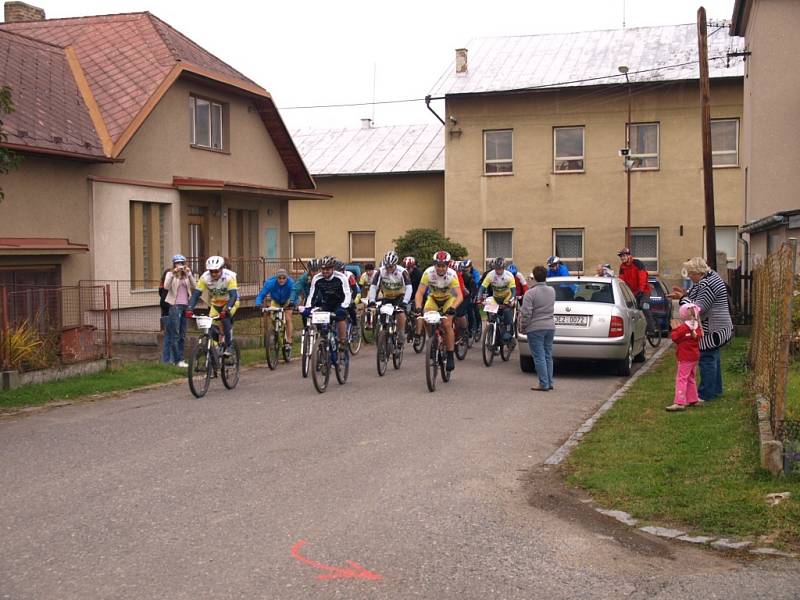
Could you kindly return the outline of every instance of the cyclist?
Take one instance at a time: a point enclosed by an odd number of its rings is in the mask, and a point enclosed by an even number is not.
[[[290,346],[293,338],[292,325],[292,314],[298,300],[294,280],[290,277],[285,269],[281,268],[276,271],[276,275],[266,280],[262,288],[256,297],[255,304],[256,308],[261,308],[266,297],[270,298],[270,307],[275,308],[284,308],[285,333],[286,337],[285,343]]]
[[[502,339],[506,341],[510,339],[513,322],[513,313],[510,309],[515,300],[516,292],[516,282],[514,276],[505,268],[506,264],[504,257],[496,257],[490,264],[491,269],[484,278],[479,291],[479,301],[483,300],[491,287],[494,300],[504,309],[500,315],[505,326],[502,332]]]
[[[550,256],[547,260],[547,278],[563,276],[569,276],[569,270],[566,264],[564,264],[558,256]]]
[[[464,260],[459,263],[459,270],[463,280],[466,291],[463,304],[458,308],[465,307],[464,312],[467,318],[469,334],[473,334],[477,326],[475,307],[474,301],[477,295],[478,286],[476,284],[471,272],[472,266],[470,260]]]
[[[233,318],[240,304],[237,286],[236,273],[224,267],[225,259],[220,256],[210,256],[206,262],[206,271],[198,278],[197,286],[189,301],[186,317],[191,317],[195,306],[201,295],[209,307],[209,316],[222,321],[224,336],[224,356],[230,356],[229,350],[232,339]]]
[[[348,307],[348,313],[351,323],[357,323],[357,317],[355,299],[359,298],[361,293],[361,289],[358,284],[355,274],[351,271],[346,269],[346,266],[344,262],[340,260],[336,260],[335,270],[340,273],[344,274],[348,281],[351,293],[351,301]]]
[[[363,295],[363,291],[368,289],[374,277],[376,272],[375,265],[372,263],[366,263],[364,266],[364,271],[361,275],[358,280],[358,284],[361,289]]]
[[[320,271],[319,260],[315,258],[312,258],[306,263],[307,271],[301,274],[295,282],[294,287],[295,295],[300,303],[304,303],[309,293],[313,277]]]
[[[627,284],[636,298],[638,307],[645,315],[648,331],[654,331],[655,325],[652,316],[650,313],[649,306],[645,307],[649,303],[650,289],[647,270],[644,264],[639,260],[634,258],[629,248],[623,247],[618,253],[621,262],[618,277]]]
[[[528,290],[528,286],[527,282],[522,273],[519,272],[517,266],[513,262],[508,265],[509,272],[513,275],[515,279],[516,289],[516,295],[521,298]]]
[[[473,283],[472,287],[466,286],[470,292],[469,302],[470,306],[470,312],[474,315],[470,319],[470,326],[473,332],[477,329],[481,329],[481,311],[479,306],[476,302],[481,281],[481,274],[474,266],[470,259],[465,259],[462,263],[462,271],[466,282],[467,278],[471,279]]]
[[[334,313],[334,318],[336,322],[339,342],[339,349],[343,351],[346,345],[346,319],[352,298],[351,287],[347,276],[335,270],[337,263],[336,257],[326,256],[319,260],[321,272],[314,276],[309,293],[306,299],[304,313],[308,314],[312,308],[320,308],[324,311]]]
[[[456,309],[463,302],[463,297],[456,272],[448,267],[451,257],[446,251],[438,251],[433,256],[434,265],[425,270],[421,278],[415,297],[416,314],[426,311],[436,311],[444,316],[444,329],[447,352],[446,369],[451,372],[454,368],[454,348],[455,336],[452,322]],[[417,325],[417,332],[421,335],[423,320],[419,319]],[[427,300],[423,301],[426,292],[429,292]]]
[[[374,304],[379,291],[384,302],[401,307],[402,311],[397,313],[397,331],[404,332],[406,323],[406,310],[412,295],[412,287],[410,277],[406,269],[398,265],[398,257],[395,251],[391,250],[385,254],[380,269],[376,270],[369,288],[368,299],[370,305]],[[400,347],[404,343],[405,334],[397,335],[397,342]]]
[[[408,271],[412,287],[412,297],[415,297],[422,275],[422,271],[417,265],[416,259],[412,256],[406,256],[402,262],[404,268]]]
[[[463,301],[456,310],[455,319],[456,332],[460,334],[460,333],[467,329],[468,324],[467,317],[467,310],[469,306],[469,302]],[[457,275],[462,296],[465,300],[470,297],[461,268],[461,262],[459,261],[451,260],[448,265]]]

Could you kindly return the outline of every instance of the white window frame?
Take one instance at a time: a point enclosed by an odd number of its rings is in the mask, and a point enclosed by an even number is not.
[[[630,157],[632,160],[648,158],[656,158],[658,164],[654,167],[634,166],[630,167],[632,171],[656,171],[660,169],[660,122],[634,122],[626,125],[626,138],[632,142],[634,138],[631,133],[630,128],[644,126],[656,126],[656,153],[634,153],[632,147]]]
[[[295,232],[290,232],[290,247],[291,257],[294,259],[298,259],[304,262],[311,260],[315,256],[301,257],[295,256],[295,235],[312,235],[314,238],[314,250],[316,254],[316,232],[312,231],[299,231]]]
[[[557,174],[566,173],[584,173],[586,170],[585,125],[577,125],[575,126],[563,126],[553,127],[553,173]],[[557,151],[557,133],[561,130],[569,130],[572,129],[580,129],[582,136],[582,146],[583,154],[574,156],[558,156]],[[581,160],[583,164],[583,169],[557,169],[557,161],[569,161],[571,160]]]
[[[738,261],[738,226],[722,225],[716,225],[717,239],[715,240],[718,252],[719,250],[719,234],[721,229],[729,233],[734,233],[734,238],[736,242],[735,248],[737,253],[731,257],[726,255],[729,268],[735,268]],[[707,240],[707,228],[703,225],[703,245],[698,255],[701,256],[705,256]]]
[[[552,253],[555,257],[557,254],[562,261],[571,266],[576,264],[576,261],[580,261],[582,268],[578,270],[570,269],[570,274],[579,274],[585,272],[586,266],[584,257],[585,255],[585,230],[582,228],[554,228],[552,231]],[[558,233],[564,233],[573,234],[580,233],[581,239],[581,250],[582,256],[578,257],[571,257],[558,254],[556,248],[557,246],[556,239]]]
[[[192,146],[200,148],[221,151],[225,151],[224,125],[225,111],[224,105],[218,102],[200,96],[190,95],[191,136],[190,142]],[[208,144],[198,142],[196,128],[196,102],[200,100],[209,104],[208,130],[209,134]],[[214,120],[213,116],[216,109],[219,115],[219,137],[220,143],[219,147],[214,147],[214,128],[213,126]]]
[[[370,234],[373,236],[373,254],[375,253],[376,243],[375,231],[365,230],[360,231],[350,231],[348,235],[349,249],[348,254],[350,258],[349,262],[353,263],[356,262],[375,262],[375,256],[369,257],[357,257],[353,255],[353,234],[359,235]]]
[[[659,227],[632,227],[630,232],[631,238],[631,249],[633,252],[635,258],[643,262],[655,262],[655,269],[648,269],[648,273],[653,274],[658,274],[660,271],[660,231]],[[656,237],[656,257],[641,256],[637,255],[633,247],[633,238],[637,233],[641,234],[647,232],[654,232]]]
[[[514,175],[514,170],[513,158],[514,152],[514,142],[513,129],[495,129],[491,130],[483,130],[483,143],[484,175],[489,176],[499,176]],[[506,132],[511,134],[511,153],[510,158],[496,159],[487,159],[487,138],[489,134],[496,133],[506,133]],[[487,164],[509,164],[511,168],[511,171],[493,172],[487,172]]]
[[[739,156],[739,150],[740,122],[739,118],[719,118],[717,119],[711,119],[711,124],[715,123],[730,122],[735,122],[736,128],[736,133],[735,137],[736,143],[735,150],[714,150],[712,145],[712,169],[723,168],[738,168],[740,159]],[[736,160],[735,164],[714,165],[713,162],[714,156],[730,155],[735,154]]]
[[[484,265],[487,266],[490,260],[498,257],[496,256],[486,256],[488,248],[488,236],[492,233],[509,233],[511,236],[511,255],[502,257],[509,263],[513,261],[513,249],[514,243],[513,228],[499,228],[495,229],[484,229]]]

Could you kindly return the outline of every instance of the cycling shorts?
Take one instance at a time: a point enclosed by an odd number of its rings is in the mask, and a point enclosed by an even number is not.
[[[222,306],[211,305],[209,311],[209,316],[216,319],[220,312],[224,310],[228,310],[230,316],[233,317],[238,309],[240,304],[238,299],[229,310],[224,305]]]
[[[423,312],[434,311],[438,312],[443,315],[451,308],[455,305],[456,298],[451,296],[443,300],[437,300],[429,295],[423,307]]]
[[[281,304],[274,300],[271,300],[270,305],[271,308],[285,308],[283,309],[293,308],[293,303],[289,300],[288,300],[282,304]]]

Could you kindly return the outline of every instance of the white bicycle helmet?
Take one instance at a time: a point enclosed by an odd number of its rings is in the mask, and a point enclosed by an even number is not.
[[[390,249],[385,255],[383,259],[383,267],[389,267],[394,266],[398,264],[398,256],[396,252]]]
[[[210,271],[215,270],[219,270],[223,268],[225,263],[225,259],[220,256],[210,256],[206,261],[206,269]]]

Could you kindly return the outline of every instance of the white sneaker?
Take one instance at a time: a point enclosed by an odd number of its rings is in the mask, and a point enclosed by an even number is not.
[[[184,368],[188,368],[188,364],[186,361],[182,360],[176,364],[177,367]]]

